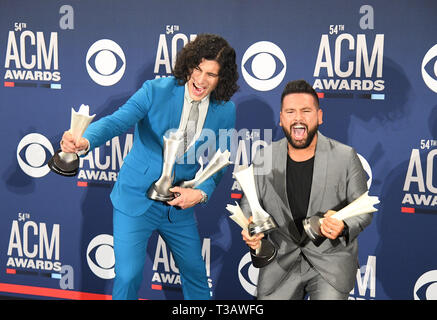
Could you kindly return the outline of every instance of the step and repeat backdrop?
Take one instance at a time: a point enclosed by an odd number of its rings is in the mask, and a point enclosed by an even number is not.
[[[0,127],[2,140],[0,198],[0,294],[21,297],[81,299],[110,299],[114,275],[112,211],[109,195],[125,156],[132,146],[133,130],[114,138],[82,158],[77,176],[68,178],[53,174],[46,164],[57,149],[63,132],[69,128],[71,109],[86,103],[98,119],[115,111],[147,80],[171,75],[177,52],[200,32],[221,34],[236,49],[240,89],[233,97],[237,110],[238,142],[231,151],[232,164],[207,205],[195,208],[211,290],[214,299],[255,299],[258,271],[251,264],[247,248],[241,239],[240,227],[231,220],[225,206],[239,201],[243,192],[231,175],[237,165],[250,164],[255,151],[284,136],[279,124],[280,96],[287,81],[304,78],[318,91],[325,118],[319,130],[326,135],[356,148],[367,174],[370,195],[378,196],[381,202],[371,224],[359,237],[359,267],[356,274],[356,285],[349,299],[437,299],[437,180],[434,166],[437,161],[437,43],[435,36],[437,9],[436,1],[321,1],[142,1],[138,0],[52,1],[23,1],[1,0],[0,5]],[[180,275],[168,247],[157,233],[149,241],[140,295],[144,299],[182,299]]]

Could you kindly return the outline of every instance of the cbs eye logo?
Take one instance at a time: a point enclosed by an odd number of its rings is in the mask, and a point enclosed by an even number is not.
[[[241,260],[238,267],[238,277],[241,284],[245,291],[253,296],[257,296],[257,286],[259,270],[253,266],[251,261],[250,252],[248,252]]]
[[[437,270],[432,270],[423,274],[416,282],[414,289],[414,300],[437,300]]]
[[[241,64],[242,74],[246,82],[253,88],[259,91],[268,91],[274,89],[280,84],[284,77],[286,72],[286,61],[285,56],[281,49],[274,43],[266,41],[260,41],[250,46],[246,51],[243,56]],[[247,71],[251,71],[252,75]]]
[[[36,133],[31,133],[22,138],[18,145],[17,150],[17,160],[20,167],[26,174],[30,176],[35,178],[39,178],[44,176],[50,172],[50,170],[46,163],[46,159],[51,157],[54,153],[53,147],[49,140],[44,136],[40,134]]]
[[[100,278],[105,279],[113,279],[115,276],[114,266],[115,264],[115,258],[113,246],[113,236],[106,234],[101,234],[92,239],[87,247],[87,251],[86,256],[88,264],[91,270],[94,274]]]
[[[126,61],[124,53],[120,46],[112,40],[107,39],[103,39],[94,43],[89,49],[86,56],[86,66],[89,76],[98,84],[102,86],[111,86],[117,83],[122,77],[125,71]]]
[[[433,91],[437,93],[437,44],[436,44],[426,53],[423,59],[421,69],[423,79],[427,86]]]

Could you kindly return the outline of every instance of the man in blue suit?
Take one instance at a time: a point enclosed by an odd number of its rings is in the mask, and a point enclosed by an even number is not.
[[[88,151],[125,132],[131,127],[135,126],[133,147],[126,157],[110,196],[114,207],[113,218],[114,234],[115,268],[116,276],[114,282],[113,299],[137,299],[146,255],[147,242],[152,232],[156,229],[169,246],[180,272],[184,299],[211,299],[204,262],[202,258],[200,240],[195,219],[193,206],[207,201],[222,177],[224,170],[220,171],[193,189],[189,188],[173,187],[170,191],[179,195],[173,200],[166,203],[152,200],[147,197],[148,188],[161,176],[163,157],[163,136],[171,129],[186,128],[193,102],[198,104],[198,119],[194,138],[187,152],[193,152],[198,145],[201,131],[207,129],[215,133],[217,150],[220,130],[235,128],[235,104],[229,100],[238,89],[237,82],[238,76],[234,49],[220,36],[208,34],[197,35],[195,40],[189,43],[179,52],[174,70],[174,77],[162,78],[148,81],[122,106],[112,114],[92,123],[79,141],[75,141],[69,131],[64,133],[61,143],[63,152],[80,152]],[[199,168],[197,159],[192,163],[186,159],[186,153],[184,161],[178,161],[174,167],[174,185],[181,181],[191,180]]]

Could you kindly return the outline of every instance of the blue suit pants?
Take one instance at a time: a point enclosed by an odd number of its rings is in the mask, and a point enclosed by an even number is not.
[[[202,258],[200,241],[194,214],[180,211],[173,215],[173,211],[179,211],[163,203],[155,201],[145,214],[138,216],[129,216],[114,208],[113,220],[114,232],[115,270],[116,275],[113,290],[113,299],[121,300],[130,299],[138,299],[138,293],[142,280],[142,275],[146,257],[147,243],[152,232],[156,230],[164,240],[172,252],[176,265],[179,269],[184,299],[191,300],[203,300],[210,299],[210,291],[206,274],[205,264]],[[170,222],[169,218],[170,209],[172,213]]]

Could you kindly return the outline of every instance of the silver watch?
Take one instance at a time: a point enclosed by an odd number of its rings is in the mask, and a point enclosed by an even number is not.
[[[202,190],[198,189],[201,193],[202,197],[201,201],[198,203],[206,203],[208,199],[208,195]]]

